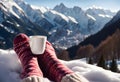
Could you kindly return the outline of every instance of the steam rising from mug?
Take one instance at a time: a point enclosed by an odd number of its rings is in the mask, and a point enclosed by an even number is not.
[[[36,35],[38,36],[31,36],[29,37],[30,41],[29,42],[32,53],[38,55],[43,54],[45,50],[47,37],[46,36],[42,36]]]

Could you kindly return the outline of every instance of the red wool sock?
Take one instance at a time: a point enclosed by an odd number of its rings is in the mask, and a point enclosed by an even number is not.
[[[20,60],[22,65],[23,69],[21,76],[22,79],[30,76],[36,76],[43,77],[43,75],[40,69],[37,61],[37,57],[35,57],[32,53],[30,49],[29,43],[29,39],[26,35],[21,33],[22,34],[17,35],[14,40],[14,44],[12,45],[14,45],[14,49]]]
[[[44,53],[44,54],[39,55],[38,60],[38,62],[43,72],[44,76],[49,78],[51,80],[57,82],[61,82],[62,77],[68,74],[70,74],[74,72],[72,71],[67,67],[58,60],[60,59],[57,59],[54,49],[50,43],[48,41],[46,44],[46,49]]]

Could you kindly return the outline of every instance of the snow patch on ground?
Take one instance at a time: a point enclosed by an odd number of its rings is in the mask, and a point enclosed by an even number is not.
[[[82,75],[91,82],[120,82],[120,74],[111,72],[112,71],[105,70],[99,67],[87,64],[86,64],[84,60],[77,60],[67,61],[59,60],[62,62],[66,65],[71,69],[76,72]],[[19,76],[19,75],[21,71],[21,65],[17,57],[17,56],[13,50],[4,50],[0,49],[0,82],[20,82],[21,80]]]

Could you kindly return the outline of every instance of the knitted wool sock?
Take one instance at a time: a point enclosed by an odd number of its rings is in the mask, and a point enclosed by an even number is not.
[[[46,42],[46,49],[44,53],[44,54],[39,55],[38,58],[38,62],[40,66],[45,77],[46,77],[53,81],[57,82],[61,82],[62,77],[63,77],[68,74],[72,74],[74,72],[72,71],[59,61],[56,56],[54,49],[50,43],[48,42]]]
[[[43,75],[40,69],[37,61],[37,57],[35,57],[32,53],[30,49],[29,43],[29,39],[26,35],[21,33],[22,34],[17,35],[15,38],[13,44],[14,42],[13,47],[14,45],[14,49],[20,60],[22,65],[23,69],[21,76],[22,79],[32,76],[44,77],[43,76]]]

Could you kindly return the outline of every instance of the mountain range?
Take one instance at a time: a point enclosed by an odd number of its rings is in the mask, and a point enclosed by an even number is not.
[[[104,55],[106,56],[107,54],[107,59],[110,59],[112,57],[118,58],[120,57],[119,54],[119,46],[120,38],[119,40],[120,34],[120,11],[118,11],[118,13],[112,18],[113,19],[109,21],[103,28],[103,29],[93,35],[92,35],[88,37],[83,41],[77,45],[69,48],[67,49],[69,53],[70,56],[72,57],[76,56],[72,54],[77,54],[78,50],[80,50],[80,48],[84,46],[84,50],[88,45],[92,45],[95,49],[96,50],[92,52],[92,55],[95,55],[97,58],[101,56],[99,55]]]
[[[101,9],[103,8],[92,7],[85,10],[77,6],[70,8],[66,7],[62,2],[60,5],[57,5],[52,9],[44,7],[37,7],[30,5],[26,3],[22,0],[10,0],[12,1],[1,0],[0,3],[0,48],[2,48],[7,49],[12,47],[12,42],[15,35],[21,32],[25,33],[30,36],[31,35],[46,35],[48,36],[48,40],[55,46],[55,48],[61,49],[65,49],[78,44],[86,38],[92,34],[94,34],[101,30],[107,22],[109,22],[116,13],[109,10]]]
[[[12,48],[12,46],[13,38],[14,38],[16,34],[21,33],[26,33],[28,35],[40,34],[43,35],[48,35],[47,32],[42,29],[39,25],[35,24],[29,20],[27,16],[24,14],[24,10],[23,12],[22,10],[16,3],[12,2],[0,1],[0,48],[1,48],[5,49]]]

